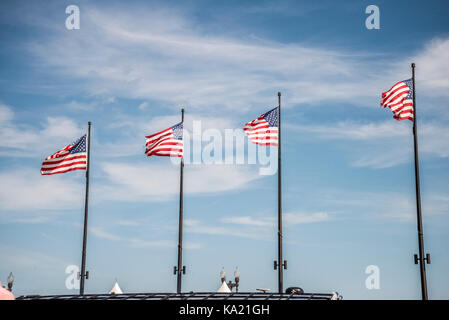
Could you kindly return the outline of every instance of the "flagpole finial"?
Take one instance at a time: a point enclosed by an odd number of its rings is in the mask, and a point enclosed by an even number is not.
[[[411,64],[412,68],[415,68],[415,63],[413,63]]]
[[[281,92],[278,92],[278,96],[281,96]]]

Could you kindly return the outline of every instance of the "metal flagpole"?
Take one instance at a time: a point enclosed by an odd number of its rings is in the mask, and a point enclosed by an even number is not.
[[[418,236],[419,246],[419,258],[415,255],[415,264],[417,264],[419,259],[421,281],[422,300],[428,300],[427,285],[426,276],[425,261],[430,264],[430,255],[428,254],[424,257],[423,229],[422,222],[420,191],[419,168],[418,156],[417,125],[416,99],[415,96],[415,63],[411,63],[412,71],[412,85],[413,101],[414,119],[413,124],[414,146],[415,173],[416,195],[417,217]]]
[[[89,120],[88,125],[87,148],[87,157],[86,180],[85,206],[84,225],[83,239],[82,258],[80,278],[80,295],[84,295],[84,285],[85,279],[88,279],[88,272],[85,271],[86,257],[86,252],[87,232],[88,210],[88,203],[89,183],[90,161],[90,145],[91,127],[91,123]]]
[[[184,155],[181,159],[180,168],[180,191],[179,214],[179,221],[178,244],[178,262],[177,267],[174,268],[174,273],[177,274],[177,293],[181,293],[181,281],[182,273],[185,274],[185,267],[186,266],[182,267],[182,238],[183,228],[183,177],[184,159]],[[182,124],[184,121],[184,110],[182,107],[181,111],[182,117]]]
[[[282,252],[282,198],[282,184],[281,161],[281,92],[278,92],[278,261],[274,261],[274,269],[278,269],[278,289],[279,293],[283,293],[283,268],[287,269],[287,261],[283,261]]]

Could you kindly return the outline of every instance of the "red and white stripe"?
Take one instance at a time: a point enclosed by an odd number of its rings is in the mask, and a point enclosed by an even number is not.
[[[261,145],[269,145],[278,146],[278,127],[270,127],[268,122],[264,118],[264,114],[254,120],[249,122],[245,124],[244,129],[243,129],[253,143]]]
[[[381,106],[390,108],[394,114],[394,118],[398,121],[408,119],[412,121],[414,120],[413,100],[407,97],[410,93],[410,87],[402,81],[397,83],[389,90],[383,93],[382,92],[382,97]]]
[[[157,156],[183,157],[183,141],[181,140],[175,139],[172,128],[168,128],[155,134],[147,136],[145,155],[150,156],[154,155]]]
[[[50,175],[63,173],[75,170],[85,170],[87,167],[87,153],[85,152],[70,154],[68,150],[73,146],[70,145],[50,156],[46,158],[42,164],[41,171],[41,175]]]

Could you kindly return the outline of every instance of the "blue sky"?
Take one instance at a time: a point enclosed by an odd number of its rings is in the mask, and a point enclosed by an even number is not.
[[[449,135],[448,131],[449,83],[449,23],[446,16],[448,5],[446,1],[319,1],[259,1],[159,1],[50,1],[40,4],[30,1],[2,1],[0,8],[0,164],[0,257],[0,280],[4,283],[10,270],[16,275],[15,294],[66,294],[77,292],[65,288],[65,266],[80,264],[83,220],[84,171],[52,176],[40,176],[41,160],[82,135],[87,129],[87,121],[92,121],[91,183],[87,264],[91,277],[86,283],[86,293],[108,292],[116,278],[125,292],[175,292],[177,278],[171,274],[176,261],[179,167],[165,157],[146,158],[143,152],[144,136],[180,122],[180,107],[186,108],[185,129],[192,131],[192,120],[201,120],[203,129],[237,129],[277,104],[277,91],[283,92],[283,168],[284,256],[288,261],[284,287],[299,286],[308,292],[339,292],[347,299],[420,299],[419,268],[412,263],[417,243],[411,122],[393,120],[391,111],[379,107],[380,95],[398,81],[410,78],[410,63],[415,61],[423,216],[426,251],[432,254],[432,264],[427,266],[430,299],[447,299],[449,295],[449,255],[446,248],[449,238]],[[219,286],[219,273],[223,265],[230,276],[237,265],[242,275],[240,291],[253,291],[259,287],[277,289],[277,274],[271,267],[276,255],[277,176],[259,176],[258,165],[225,165],[185,165],[185,205],[184,262],[188,272],[183,278],[183,291],[215,291]],[[80,7],[81,27],[78,31],[65,29],[66,7],[72,3]],[[365,29],[365,8],[372,3],[380,8],[380,30]],[[380,290],[369,290],[365,286],[365,267],[376,264],[380,269]]]

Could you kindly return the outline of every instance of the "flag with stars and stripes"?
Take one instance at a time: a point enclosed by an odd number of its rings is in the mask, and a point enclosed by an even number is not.
[[[278,146],[278,109],[277,107],[263,114],[256,119],[245,124],[244,129],[243,129],[253,143],[261,145],[269,145]]]
[[[412,121],[414,120],[413,99],[413,86],[412,79],[408,79],[397,83],[389,90],[383,93],[382,94],[382,100],[380,104],[381,106],[390,108],[394,114],[394,118],[398,121],[408,119]]]
[[[80,138],[71,144],[67,145],[66,147],[47,157],[42,164],[41,171],[41,175],[50,175],[63,173],[75,170],[86,170],[87,164],[86,139],[87,135],[85,135]]]
[[[152,135],[146,136],[146,143],[145,154],[148,156],[156,155],[154,156],[183,157],[183,121],[173,126]]]

